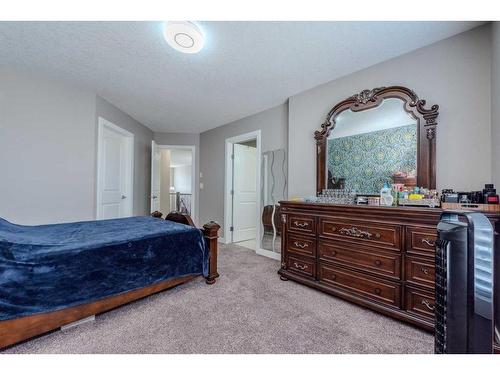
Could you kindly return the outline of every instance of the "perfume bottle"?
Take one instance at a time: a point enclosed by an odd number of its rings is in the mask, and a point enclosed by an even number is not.
[[[394,199],[392,195],[392,189],[390,188],[388,183],[386,182],[380,192],[380,205],[387,206],[392,206],[394,201]]]

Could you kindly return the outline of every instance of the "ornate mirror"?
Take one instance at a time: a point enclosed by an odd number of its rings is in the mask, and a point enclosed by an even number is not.
[[[378,194],[385,183],[394,178],[402,179],[405,184],[435,189],[435,129],[437,124],[438,104],[426,109],[426,100],[421,100],[412,90],[399,86],[393,86],[365,90],[344,100],[333,107],[328,114],[320,130],[315,132],[317,147],[317,195],[324,189],[342,188],[361,194]]]

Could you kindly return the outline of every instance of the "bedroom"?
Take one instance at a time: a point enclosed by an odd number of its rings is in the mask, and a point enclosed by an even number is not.
[[[211,16],[168,16],[157,22],[158,16],[110,18],[94,13],[79,21],[70,16],[31,17],[20,9],[18,17],[0,22],[0,348],[3,354],[378,354],[489,353],[500,352],[500,296],[495,281],[500,211],[495,187],[500,186],[499,152],[500,26],[494,14],[443,21],[409,20],[397,13],[390,22],[384,12],[378,18],[325,20],[292,15],[290,19],[228,16],[225,22]],[[460,273],[441,265],[452,262],[455,252],[445,253],[453,246],[481,252],[481,277],[473,278],[467,267]],[[463,343],[464,327],[448,316],[453,308],[471,309],[471,295],[481,300],[464,320],[473,328]],[[462,228],[469,241],[450,241],[454,228]],[[466,282],[465,291],[453,298],[445,292]],[[458,209],[466,210],[455,217],[449,212]]]

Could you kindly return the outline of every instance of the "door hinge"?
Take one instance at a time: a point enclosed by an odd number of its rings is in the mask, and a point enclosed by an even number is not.
[[[231,233],[232,232],[234,231],[234,227],[232,225],[230,228]]]

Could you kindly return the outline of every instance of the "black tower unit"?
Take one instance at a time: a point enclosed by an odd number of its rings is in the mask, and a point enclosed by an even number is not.
[[[493,281],[493,229],[489,220],[483,214],[476,212],[452,211],[445,211],[442,215],[437,228],[438,232],[438,239],[436,243],[436,264],[435,353],[492,353]]]

